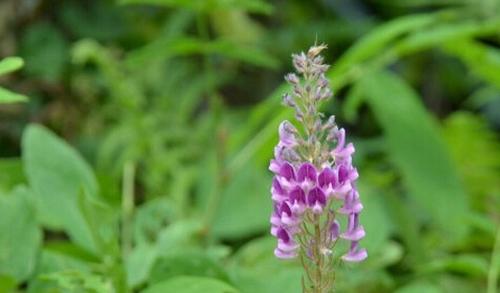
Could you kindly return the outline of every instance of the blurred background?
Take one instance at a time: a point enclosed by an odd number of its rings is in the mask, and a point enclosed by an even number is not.
[[[369,250],[369,259],[360,265],[339,265],[336,275],[337,292],[497,292],[500,286],[500,1],[496,0],[123,0],[1,0],[0,5],[0,60],[0,83],[0,292],[241,292],[248,293],[301,292],[299,263],[279,261],[273,257],[275,241],[269,234],[271,175],[267,168],[277,140],[277,125],[284,119],[293,119],[293,113],[281,106],[281,96],[287,89],[282,76],[292,70],[290,56],[317,42],[329,45],[324,57],[332,65],[329,74],[336,95],[323,109],[336,117],[358,149],[354,160],[360,172],[359,189],[365,207],[361,220],[368,233],[362,244]]]

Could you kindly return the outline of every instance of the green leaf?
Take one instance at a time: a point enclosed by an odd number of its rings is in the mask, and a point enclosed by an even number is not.
[[[5,103],[10,103],[23,102],[28,100],[29,99],[25,96],[20,94],[14,93],[1,87],[0,88],[0,104]]]
[[[414,201],[420,205],[438,227],[442,240],[449,243],[462,238],[468,230],[466,218],[469,209],[466,194],[461,184],[444,142],[440,136],[439,129],[434,120],[429,116],[420,102],[417,94],[398,77],[386,71],[378,71],[365,76],[360,83],[369,104],[373,110],[377,119],[383,128],[386,137],[390,158],[401,172],[403,177],[403,181]]]
[[[147,4],[164,6],[169,7],[180,7],[202,12],[208,12],[215,11],[219,9],[242,9],[251,12],[263,13],[268,14],[272,11],[272,6],[264,1],[260,0],[196,0],[192,1],[178,0],[120,0],[119,4]]]
[[[141,244],[134,248],[125,260],[126,271],[127,281],[127,285],[129,288],[133,288],[145,282],[148,278],[150,274],[152,268],[157,257],[157,250],[155,246],[146,244]]]
[[[366,231],[366,236],[361,243],[370,253],[377,253],[383,249],[387,242],[393,229],[393,224],[388,220],[387,213],[385,206],[383,204],[383,200],[382,195],[372,188],[361,179],[359,186],[358,186],[361,199],[365,208],[361,214],[360,221],[363,225]]]
[[[500,186],[497,181],[500,176],[500,142],[494,132],[488,128],[487,122],[471,113],[465,112],[455,112],[444,120],[443,134],[449,148],[450,153],[459,169],[462,178],[471,196],[471,204],[478,207],[482,210],[486,209],[491,204],[495,205],[495,197],[499,206],[500,202]]]
[[[483,257],[477,255],[465,254],[463,255],[451,256],[443,258],[436,259],[431,261],[423,266],[420,270],[421,272],[435,274],[441,272],[448,271],[453,273],[457,273],[468,276],[475,277],[483,278],[487,276],[488,272],[488,261]]]
[[[0,273],[0,292],[15,292],[14,290],[16,287],[16,280],[13,278],[9,276],[1,275]]]
[[[214,234],[219,237],[228,238],[236,238],[264,231],[269,227],[268,219],[272,209],[272,205],[269,195],[269,187],[272,179],[261,170],[257,170],[253,163],[249,163],[230,179],[228,185],[224,190],[221,196],[221,200],[218,206],[212,229]]]
[[[444,292],[437,287],[427,282],[421,281],[416,281],[418,282],[411,283],[403,287],[396,290],[396,293],[424,293],[422,292],[429,293],[440,293]]]
[[[32,293],[57,293],[68,292],[60,290],[55,282],[49,282],[48,280],[44,280],[43,275],[59,272],[78,271],[84,273],[90,273],[90,268],[88,263],[80,260],[68,255],[68,254],[46,249],[43,249],[40,254],[39,258],[39,262],[36,268],[35,274],[35,278],[30,279],[27,292]]]
[[[17,185],[22,184],[26,182],[22,167],[22,161],[18,158],[2,158],[0,161],[0,170],[3,170],[0,174],[0,194],[3,190],[6,193],[11,190]]]
[[[150,278],[149,279],[149,284],[154,284],[173,277],[185,275],[212,278],[227,282],[229,279],[228,274],[224,271],[223,267],[205,252],[200,249],[192,249],[181,252],[176,252],[159,258],[152,269]]]
[[[463,63],[469,67],[471,71],[486,81],[496,86],[496,88],[500,89],[500,50],[491,46],[484,45],[477,41],[465,39],[447,43],[441,47],[448,53],[459,58]]]
[[[335,78],[354,64],[362,62],[382,51],[403,35],[410,32],[427,27],[438,20],[438,14],[427,14],[418,14],[401,17],[388,22],[381,25],[372,30],[370,33],[364,36],[346,51],[333,67],[331,74]]]
[[[297,293],[302,292],[300,282],[303,270],[296,261],[283,261],[276,258],[273,253],[276,246],[276,238],[268,236],[267,237],[259,238],[247,243],[233,256],[231,265],[229,269],[234,277],[234,282],[242,292],[254,292],[265,293],[282,292]]]
[[[257,48],[248,46],[243,46],[229,40],[221,39],[210,41],[205,41],[197,38],[187,37],[180,37],[173,39],[169,38],[161,38],[129,54],[126,61],[130,66],[135,67],[143,66],[146,62],[159,62],[175,56],[182,56],[196,54],[217,54],[228,58],[237,60],[248,63],[253,65],[272,68],[276,68],[278,64],[277,60],[263,51]]]
[[[36,222],[35,215],[35,210],[28,190],[24,188],[19,188],[7,196],[0,196],[0,275],[5,275],[13,277],[19,282],[25,281],[31,274],[35,267],[39,248],[41,244],[42,234]]]
[[[6,58],[1,60],[0,63],[0,75],[3,75],[17,70],[21,68],[24,64],[24,62],[22,58],[18,57],[8,57]]]
[[[149,287],[141,292],[144,293],[208,293],[206,292],[215,293],[235,293],[239,291],[228,284],[218,280],[204,277],[196,277],[180,276],[161,282]]]
[[[83,189],[84,194],[96,199],[98,190],[97,182],[88,164],[81,158],[79,154],[66,143],[42,126],[36,125],[29,125],[23,134],[22,143],[23,159],[26,175],[31,186],[35,193],[41,220],[43,224],[51,228],[62,228],[75,243],[91,251],[95,252],[97,248],[93,233],[80,207],[79,196]]]

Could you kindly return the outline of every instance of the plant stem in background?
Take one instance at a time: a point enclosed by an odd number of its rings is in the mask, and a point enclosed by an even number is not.
[[[122,242],[122,254],[124,258],[129,254],[132,248],[132,238],[133,234],[132,227],[132,220],[134,209],[134,193],[135,171],[135,163],[131,162],[126,162],[124,168],[123,172],[122,193]]]
[[[495,242],[492,253],[490,266],[488,274],[488,287],[487,292],[490,293],[496,293],[497,291],[498,278],[500,271],[499,273],[500,267],[500,226],[497,230],[496,239],[495,237]]]

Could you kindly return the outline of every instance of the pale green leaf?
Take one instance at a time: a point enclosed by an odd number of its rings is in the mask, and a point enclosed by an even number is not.
[[[0,104],[5,103],[9,103],[24,102],[28,100],[28,99],[26,96],[12,92],[1,87],[0,88]]]
[[[7,275],[13,277],[19,282],[25,281],[32,273],[36,265],[38,252],[42,239],[42,234],[36,222],[35,213],[35,208],[28,190],[24,188],[19,188],[7,196],[0,196],[0,275]]]
[[[8,57],[6,58],[1,60],[0,63],[0,75],[3,75],[17,70],[21,68],[24,64],[24,62],[22,58],[18,57]]]
[[[443,242],[449,242],[462,238],[468,230],[466,218],[468,211],[468,203],[467,198],[445,144],[440,135],[438,126],[420,102],[417,94],[398,77],[386,71],[377,71],[363,78],[360,84],[368,101],[384,131],[391,159],[397,168],[401,171],[404,184],[415,202],[419,204],[438,227]]]
[[[265,13],[267,14],[272,11],[272,6],[265,1],[259,0],[187,0],[189,1],[183,0],[120,0],[119,3],[124,4],[146,4],[163,6],[168,7],[180,7],[202,12],[210,12],[219,9],[242,9],[251,12]]]
[[[222,193],[220,203],[217,208],[216,214],[212,229],[214,234],[219,237],[235,238],[253,234],[266,230],[269,226],[268,220],[272,209],[272,205],[269,194],[269,187],[272,179],[261,170],[257,170],[251,162],[232,176],[228,185]]]
[[[78,198],[82,190],[91,197],[96,198],[98,186],[93,173],[90,167],[75,150],[44,127],[37,125],[29,125],[23,134],[22,143],[24,165],[27,178],[35,194],[42,223],[52,228],[61,228],[66,231],[74,242],[94,252],[97,248],[93,234],[81,209]]]
[[[464,39],[444,44],[442,48],[448,53],[459,58],[472,72],[491,84],[496,86],[497,89],[500,89],[500,50],[491,46],[485,45],[477,41]]]
[[[127,63],[131,66],[137,67],[142,66],[148,62],[159,62],[175,56],[181,56],[197,54],[217,54],[228,58],[237,60],[257,66],[275,68],[278,64],[276,59],[260,49],[253,47],[240,45],[232,41],[224,39],[219,39],[211,41],[205,41],[201,39],[189,37],[179,37],[174,39],[170,38],[161,38],[145,46],[130,53],[127,57]]]
[[[409,284],[395,291],[397,293],[443,293],[443,291],[434,285],[430,283],[422,281],[418,281]]]
[[[206,292],[215,293],[235,293],[239,291],[230,285],[219,280],[203,277],[197,277],[181,276],[179,277],[175,277],[157,284],[153,285],[142,291],[142,293],[208,293]]]

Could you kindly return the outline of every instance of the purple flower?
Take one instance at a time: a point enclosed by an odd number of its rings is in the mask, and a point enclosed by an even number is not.
[[[359,175],[352,163],[352,156],[355,152],[354,144],[346,141],[346,130],[338,127],[333,116],[323,121],[323,115],[318,111],[319,103],[333,95],[325,75],[328,65],[323,64],[323,58],[318,54],[327,46],[314,46],[307,53],[293,54],[293,63],[299,76],[290,73],[284,78],[293,88],[292,93],[283,95],[283,104],[294,109],[300,126],[298,130],[290,121],[283,121],[279,127],[279,141],[274,150],[274,157],[270,162],[269,168],[274,174],[271,191],[274,209],[270,219],[271,225],[271,234],[277,238],[277,246],[274,252],[278,258],[289,259],[300,255],[310,260],[311,265],[318,263],[317,258],[334,258],[332,251],[337,241],[350,241],[350,249],[340,257],[345,262],[358,262],[367,258],[367,251],[358,245],[366,233],[359,220],[363,208],[355,182]],[[338,222],[340,217],[347,217],[347,225],[344,230]],[[323,285],[311,284],[320,287]]]
[[[366,249],[361,249],[360,250],[358,241],[352,241],[351,244],[349,251],[341,257],[343,261],[352,262],[358,262],[362,261],[367,258],[368,255]]]

